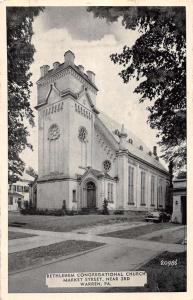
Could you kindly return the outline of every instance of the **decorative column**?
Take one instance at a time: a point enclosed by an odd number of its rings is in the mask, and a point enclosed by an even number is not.
[[[127,134],[124,129],[124,125],[122,125],[121,132],[117,132],[120,140],[119,145],[119,149],[117,153],[118,172],[118,176],[117,195],[117,209],[124,210],[127,205],[128,201],[128,152],[126,142]]]

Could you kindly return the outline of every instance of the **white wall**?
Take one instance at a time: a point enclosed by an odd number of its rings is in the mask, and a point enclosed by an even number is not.
[[[50,182],[38,183],[37,188],[37,208],[40,209],[61,209],[63,204],[63,200],[66,200],[67,209],[69,206],[69,200],[68,202],[69,196],[69,181],[52,181],[54,182]]]

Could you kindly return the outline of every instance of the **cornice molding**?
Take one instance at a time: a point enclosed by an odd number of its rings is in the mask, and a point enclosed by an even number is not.
[[[44,177],[40,177],[37,181],[37,183],[53,182],[58,181],[78,181],[78,179],[77,178],[61,175],[48,175]]]
[[[150,163],[149,163],[146,161],[142,159],[137,156],[136,157],[133,153],[132,155],[128,150],[128,157],[134,158],[136,160],[143,163],[143,164],[148,166],[152,168],[152,169],[156,169],[157,170],[161,173],[168,176],[169,179],[169,172],[165,171],[154,165]]]

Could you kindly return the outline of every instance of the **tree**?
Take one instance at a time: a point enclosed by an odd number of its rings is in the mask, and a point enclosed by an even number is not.
[[[10,183],[16,182],[24,170],[24,163],[20,157],[21,152],[28,146],[32,150],[32,146],[28,141],[29,132],[25,123],[34,126],[34,117],[33,112],[30,106],[30,96],[32,84],[30,80],[31,74],[29,70],[32,62],[35,49],[31,42],[33,32],[32,25],[34,18],[44,9],[40,7],[7,7],[7,50],[8,72],[8,178]]]
[[[172,159],[174,164],[174,168],[178,169],[186,165],[186,35],[185,8],[181,7],[90,7],[86,10],[93,13],[95,17],[104,18],[109,22],[115,22],[122,18],[122,25],[127,29],[140,31],[140,36],[132,47],[124,46],[121,54],[115,53],[110,56],[112,61],[116,64],[120,64],[123,68],[119,74],[125,83],[129,82],[134,77],[139,83],[134,92],[141,95],[139,102],[149,101],[147,108],[150,113],[148,119],[151,128],[158,130],[159,143],[162,147],[163,154],[162,157],[168,162]]]

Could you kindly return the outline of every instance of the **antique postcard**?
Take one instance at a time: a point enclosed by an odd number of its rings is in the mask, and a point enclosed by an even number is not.
[[[1,299],[39,298],[43,292],[50,299],[56,294],[57,298],[65,299],[86,297],[95,299],[110,298],[146,297],[160,299],[168,298],[192,299],[191,275],[192,257],[191,217],[193,212],[192,201],[192,147],[193,114],[192,61],[193,54],[192,39],[192,6],[190,1],[127,1],[103,3],[81,1],[77,2],[53,1],[6,1],[1,4],[2,51],[1,60],[1,125],[2,139],[1,214],[2,218],[1,245]]]

